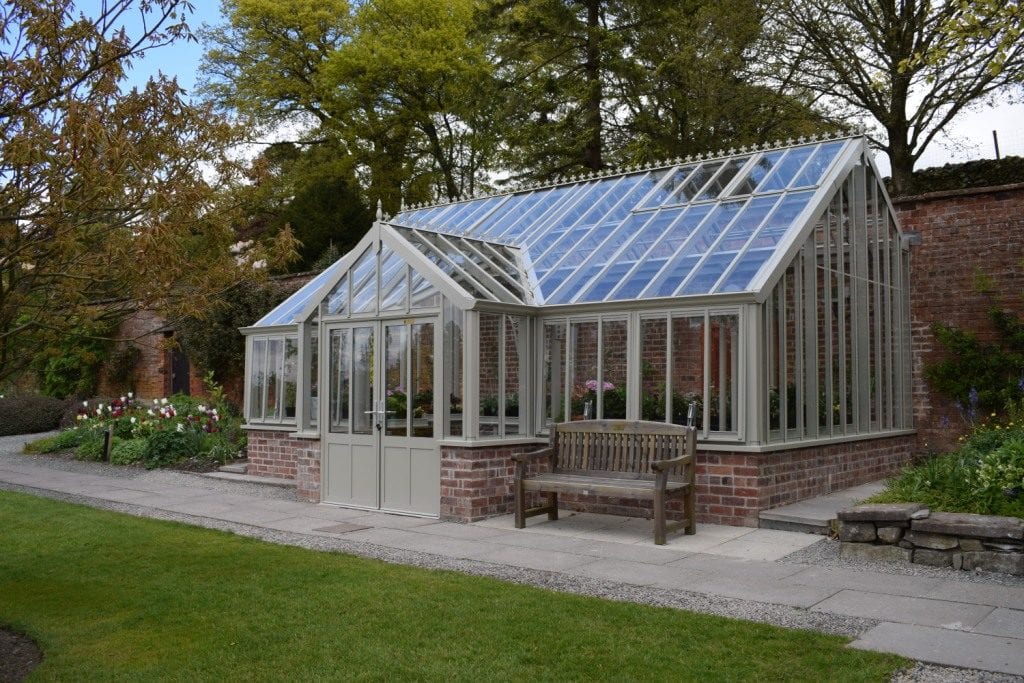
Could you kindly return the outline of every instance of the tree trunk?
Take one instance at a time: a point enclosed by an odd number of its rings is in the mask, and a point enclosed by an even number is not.
[[[587,88],[586,99],[584,103],[585,113],[584,120],[586,128],[586,141],[583,151],[583,165],[594,171],[603,169],[602,149],[602,119],[601,115],[602,93],[601,70],[600,0],[586,0],[587,14],[587,39],[585,69]]]
[[[907,140],[908,130],[897,127],[887,128],[889,140],[887,150],[891,168],[892,195],[897,196],[905,195],[911,192],[912,175],[914,160],[910,146]]]

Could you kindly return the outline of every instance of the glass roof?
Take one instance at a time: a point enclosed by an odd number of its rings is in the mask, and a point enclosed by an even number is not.
[[[440,302],[439,286],[476,300],[527,305],[548,305],[755,292],[775,254],[793,244],[813,217],[800,218],[808,206],[823,205],[829,171],[845,157],[844,148],[862,145],[860,137],[802,143],[779,149],[742,151],[726,158],[687,160],[668,167],[589,179],[575,179],[559,185],[404,211],[380,226],[353,251],[325,270],[255,324],[261,326],[294,324],[314,314],[323,295],[326,316],[435,308]]]
[[[470,294],[479,299],[544,304],[582,303],[753,291],[773,253],[789,245],[805,226],[796,221],[806,207],[815,203],[821,184],[847,145],[860,144],[859,137],[798,144],[787,148],[737,153],[727,158],[687,161],[671,167],[600,178],[576,180],[557,186],[404,211],[388,222]]]

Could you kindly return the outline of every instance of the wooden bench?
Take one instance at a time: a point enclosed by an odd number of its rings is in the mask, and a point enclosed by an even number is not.
[[[696,428],[664,423],[618,420],[595,420],[555,424],[551,429],[551,445],[540,450],[515,456],[515,527],[524,528],[527,517],[546,513],[550,520],[558,520],[557,495],[564,493],[634,498],[653,501],[656,544],[665,544],[667,532],[684,527],[688,535],[696,532],[694,501]],[[665,512],[666,499],[684,498],[684,521],[668,524]],[[525,503],[527,491],[547,493],[547,504],[527,509]],[[549,463],[548,472],[527,475],[527,464],[545,458]]]

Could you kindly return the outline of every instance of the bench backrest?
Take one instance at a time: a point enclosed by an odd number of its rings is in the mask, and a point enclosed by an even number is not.
[[[583,471],[601,473],[631,474],[638,478],[654,477],[650,462],[674,458],[694,452],[696,440],[696,429],[687,426],[654,422],[618,420],[591,420],[554,424],[551,434],[553,457],[552,465],[555,471]]]

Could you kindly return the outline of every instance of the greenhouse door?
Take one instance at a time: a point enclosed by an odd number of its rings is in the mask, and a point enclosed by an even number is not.
[[[329,400],[323,403],[325,429],[322,464],[323,502],[373,509],[433,516],[439,514],[440,490],[440,450],[435,440],[434,353],[438,328],[434,319],[410,319],[334,325],[327,327],[327,385]]]

